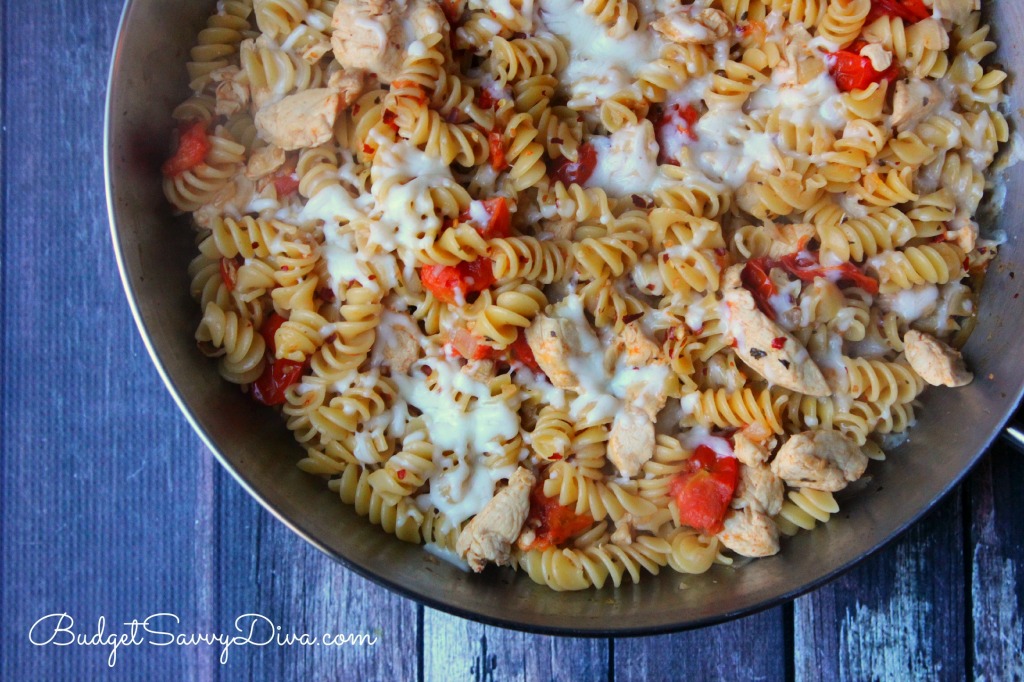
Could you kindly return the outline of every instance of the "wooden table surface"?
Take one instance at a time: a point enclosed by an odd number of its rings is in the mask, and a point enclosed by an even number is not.
[[[103,105],[108,58],[121,8],[120,0],[6,0],[0,10],[2,41],[2,275],[0,537],[1,679],[503,680],[816,679],[1024,679],[1024,580],[1016,576],[1024,551],[1024,459],[998,443],[953,495],[897,542],[832,583],[785,606],[717,627],[652,638],[587,640],[536,636],[484,626],[419,606],[350,573],[301,541],[245,494],[205,450],[167,394],[137,335],[119,280],[108,235],[101,160]],[[176,614],[151,620],[152,629],[179,634],[231,633],[236,616],[258,613],[287,633],[369,633],[374,646],[234,646],[223,663],[220,644],[111,646],[107,637],[131,632],[124,623],[160,613]],[[85,643],[62,646],[74,633]]]

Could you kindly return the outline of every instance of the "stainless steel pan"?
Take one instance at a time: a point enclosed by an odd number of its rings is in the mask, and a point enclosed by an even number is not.
[[[127,294],[142,336],[169,390],[200,436],[243,487],[280,520],[317,547],[356,572],[433,607],[478,620],[540,632],[586,634],[642,634],[703,625],[776,604],[822,584],[902,532],[957,483],[999,431],[1022,395],[1024,364],[1020,362],[1024,325],[1017,296],[1024,281],[1024,251],[1014,217],[1024,215],[1024,166],[1010,169],[1003,227],[1011,235],[988,279],[979,323],[965,351],[977,378],[967,389],[928,391],[909,442],[881,465],[872,464],[873,484],[843,503],[843,518],[786,542],[779,556],[754,562],[740,570],[716,569],[704,576],[685,576],[689,590],[677,589],[682,576],[669,571],[620,589],[556,594],[508,571],[469,576],[380,531],[340,502],[319,479],[302,473],[293,466],[301,452],[279,419],[268,408],[260,408],[218,377],[216,367],[197,352],[192,337],[199,309],[188,295],[186,267],[194,251],[192,234],[183,221],[173,219],[161,192],[159,171],[171,126],[170,111],[187,93],[184,69],[187,53],[213,4],[212,0],[128,0],[111,66],[106,126],[106,178],[113,241]],[[1020,50],[1024,3],[989,2],[990,15],[1001,50],[997,57],[1011,73],[1024,73],[1024,50]],[[1012,84],[1016,101],[1023,85]]]

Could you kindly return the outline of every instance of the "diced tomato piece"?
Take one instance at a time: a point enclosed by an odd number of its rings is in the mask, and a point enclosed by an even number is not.
[[[306,363],[280,359],[268,363],[260,377],[252,384],[251,395],[256,401],[269,406],[282,404],[286,401],[285,391],[291,385],[299,381],[305,368]]]
[[[583,143],[578,149],[578,160],[574,162],[563,157],[552,163],[549,169],[550,174],[554,180],[562,182],[567,185],[574,184],[584,185],[590,177],[596,167],[597,161],[596,149],[590,143]]]
[[[275,312],[263,323],[260,332],[264,339],[271,356],[276,356],[276,345],[275,338],[277,330],[282,326],[286,319]]]
[[[500,172],[506,170],[509,166],[506,157],[503,138],[501,132],[493,129],[488,135],[488,139],[490,152],[490,164],[493,170]]]
[[[827,59],[830,73],[833,77],[839,90],[846,92],[865,89],[874,83],[878,83],[884,80],[896,80],[899,75],[899,64],[894,60],[889,68],[881,72],[874,70],[870,59],[859,54],[854,44],[851,49],[841,50],[830,54]]]
[[[307,363],[281,359],[276,359],[276,345],[275,336],[278,329],[282,326],[286,319],[275,312],[265,320],[259,332],[266,342],[269,361],[260,377],[253,383],[250,390],[253,399],[265,405],[278,405],[285,402],[285,390],[299,380],[307,367]]]
[[[460,4],[459,0],[441,0],[441,7],[444,14],[449,23],[454,27],[458,22],[461,15]]]
[[[451,344],[455,351],[464,358],[471,360],[479,360],[496,359],[503,355],[501,351],[485,343],[483,339],[474,335],[466,329],[459,328],[455,333],[451,340]]]
[[[181,132],[175,152],[163,165],[161,169],[163,174],[168,177],[176,177],[202,163],[212,146],[206,133],[207,124],[203,121],[197,121]]]
[[[590,514],[577,515],[572,508],[559,504],[556,498],[545,497],[541,480],[533,489],[530,500],[530,510],[525,526],[535,529],[535,538],[531,544],[523,549],[543,549],[560,546],[573,536],[589,528],[595,522]]]
[[[681,147],[689,141],[698,141],[698,134],[693,130],[700,117],[698,110],[692,105],[683,106],[677,103],[666,107],[654,124],[656,137],[659,147],[659,163],[668,163],[677,164],[676,157]]]
[[[462,278],[468,292],[477,292],[482,291],[490,287],[496,281],[493,273],[491,260],[486,258],[479,258],[475,260],[461,263],[457,266]]]
[[[745,264],[740,277],[742,285],[751,293],[759,309],[771,319],[775,320],[775,313],[774,308],[769,300],[778,293],[776,287],[768,275],[774,264],[769,258],[756,258],[750,260]]]
[[[898,17],[911,24],[929,18],[932,14],[928,7],[920,0],[872,0],[872,4],[865,23],[870,24],[881,16]]]
[[[484,258],[480,258],[473,261],[462,262],[455,266],[426,265],[421,268],[420,277],[423,286],[440,301],[456,305],[458,297],[464,299],[469,293],[483,291],[495,282],[491,260]]]
[[[802,250],[796,253],[785,256],[778,260],[778,265],[799,279],[810,282],[818,278],[825,278],[858,287],[871,294],[877,294],[879,286],[878,281],[862,272],[852,263],[846,262],[833,266],[820,266],[816,252]]]
[[[680,522],[704,533],[713,534],[720,532],[737,484],[739,469],[737,460],[733,457],[720,457],[709,447],[700,445],[687,462],[690,469],[676,476],[670,487],[670,494],[675,498],[680,518]]]
[[[470,209],[464,210],[459,217],[460,222],[472,223],[484,238],[490,239],[507,237],[511,232],[511,218],[507,200],[501,196],[482,201],[484,209],[488,216],[487,225],[480,225],[473,220]]]
[[[384,110],[382,117],[382,122],[390,127],[397,133],[399,132],[399,127],[396,121],[397,115],[394,111],[390,110]]]
[[[238,268],[244,264],[244,260],[241,256],[237,256],[233,259],[221,258],[220,267],[220,274],[225,286],[229,292],[233,291],[237,283],[237,276]]]
[[[491,93],[485,88],[482,86],[476,96],[476,102],[477,106],[484,110],[491,109],[497,104]]]
[[[287,174],[275,177],[273,183],[279,200],[292,195],[298,190],[300,181],[296,173],[293,171]]]
[[[693,128],[699,119],[699,112],[692,105],[688,105],[680,111],[680,116],[686,124],[685,133],[692,139],[696,141],[698,138],[697,134],[693,131]]]
[[[542,374],[544,374],[536,360],[531,347],[528,344],[524,334],[521,330],[517,337],[509,347],[511,357],[533,371]]]

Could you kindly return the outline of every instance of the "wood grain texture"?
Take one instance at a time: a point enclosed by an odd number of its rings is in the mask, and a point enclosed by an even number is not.
[[[0,371],[3,490],[2,640],[0,644],[0,679],[140,679],[168,675],[187,680],[206,665],[196,650],[124,652],[116,669],[107,670],[107,651],[100,647],[32,648],[27,637],[32,623],[46,614],[66,612],[75,619],[75,632],[94,634],[103,615],[109,631],[123,621],[174,608],[187,623],[201,620],[208,604],[195,600],[202,578],[195,570],[193,533],[195,500],[202,472],[182,457],[196,439],[177,412],[144,351],[125,303],[108,237],[102,177],[102,104],[109,50],[120,9],[118,2],[20,2],[4,2],[4,144],[3,324],[4,350]]]
[[[417,675],[418,606],[348,571],[304,541],[257,504],[218,466],[217,470],[218,513],[213,522],[219,530],[218,567],[219,583],[217,612],[221,631],[229,630],[237,617],[255,612],[267,618],[286,633],[372,634],[378,642],[371,646],[311,647],[274,645],[242,651],[219,670],[221,679],[278,680],[415,680]]]
[[[430,681],[469,680],[476,682],[494,682],[501,681],[533,682],[539,680],[575,682],[609,679],[609,641],[605,639],[577,639],[535,635],[479,624],[428,608],[424,610],[423,633],[423,679]]]
[[[971,599],[971,636],[973,640],[971,676],[979,680],[1024,680],[1024,589],[1020,577],[1024,569],[1024,524],[1019,505],[1024,496],[1024,458],[1005,444],[997,441],[990,454],[972,475],[969,482],[971,525],[968,547]]]
[[[897,542],[862,563],[832,583],[794,602],[794,667],[797,680],[843,679],[856,680],[961,680],[966,675],[964,567],[960,491],[955,492]]]
[[[785,640],[786,615],[780,607],[736,621],[688,632],[648,638],[616,639],[614,643],[614,679],[621,682],[668,682],[674,680],[711,680],[734,679],[756,681],[786,680],[787,644]]]

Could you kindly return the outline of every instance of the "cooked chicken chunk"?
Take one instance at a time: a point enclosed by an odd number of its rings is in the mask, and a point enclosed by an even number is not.
[[[956,387],[967,385],[972,381],[973,375],[965,368],[961,354],[956,350],[928,334],[913,330],[906,332],[904,339],[906,356],[912,368],[930,385]]]
[[[750,439],[745,435],[741,433],[734,434],[734,454],[741,463],[750,467],[756,467],[765,464],[770,456],[770,452],[761,444]]]
[[[474,572],[481,572],[488,561],[507,566],[510,560],[510,548],[522,529],[530,509],[530,493],[536,481],[535,476],[527,469],[520,466],[510,478],[507,486],[498,492],[462,530],[456,544],[456,553],[465,558]]]
[[[539,315],[527,330],[525,336],[537,362],[554,386],[566,389],[576,389],[579,385],[578,377],[569,367],[569,358],[581,349],[580,339],[576,329],[571,322],[562,318]]]
[[[256,127],[262,139],[285,150],[294,150],[306,147],[314,147],[329,141],[332,137],[335,120],[339,110],[340,96],[326,88],[316,88],[290,95],[275,103],[263,108],[256,114],[255,121]]]
[[[232,65],[217,69],[210,73],[211,80],[215,83],[215,114],[222,116],[231,116],[241,111],[248,106],[250,93],[246,78],[241,78],[242,72],[240,68]]]
[[[668,360],[659,346],[649,339],[643,331],[638,321],[627,324],[619,333],[612,348],[619,362],[629,368],[640,369],[655,366],[666,366],[664,374],[646,373],[629,382],[624,396],[627,403],[643,411],[652,422],[656,420],[658,413],[665,405],[668,395],[668,384],[671,374],[667,369]]]
[[[947,234],[947,240],[953,242],[965,253],[969,253],[974,250],[979,233],[979,226],[973,221],[968,221],[964,225],[955,229],[951,229]]]
[[[811,238],[816,236],[816,229],[813,224],[805,223],[793,223],[795,224],[781,225],[777,226],[777,236],[769,247],[768,255],[773,258],[777,258],[797,252]]]
[[[389,83],[399,74],[410,43],[433,33],[447,34],[448,24],[440,5],[432,0],[413,0],[407,4],[396,0],[341,0],[335,9],[332,19],[332,42],[335,58],[347,69],[363,70],[375,73],[382,82]]]
[[[484,382],[490,381],[496,376],[494,360],[470,360],[460,369],[461,373],[477,381]]]
[[[868,459],[855,442],[840,432],[828,430],[814,430],[793,435],[782,445],[771,465],[771,470],[788,484],[795,487],[802,487],[831,492],[842,490],[847,484],[860,478],[867,467]]]
[[[914,78],[897,82],[893,99],[893,112],[890,118],[890,124],[897,132],[911,131],[922,121],[928,118],[935,109],[941,104],[943,96],[942,92],[932,81]]]
[[[665,364],[667,361],[660,347],[646,336],[637,320],[625,325],[618,335],[616,342],[616,350],[627,364],[634,367],[641,367],[653,364]]]
[[[971,12],[980,10],[980,0],[933,0],[933,13],[936,18],[944,19],[949,21],[955,26],[964,22],[968,19]]]
[[[811,396],[827,396],[831,391],[823,375],[800,342],[776,324],[758,309],[751,293],[740,285],[740,275],[743,265],[734,265],[727,270],[723,279],[724,289],[723,299],[728,309],[728,327],[736,342],[736,353],[745,364],[773,384]]]
[[[327,85],[328,89],[339,94],[340,98],[340,107],[345,110],[354,103],[362,93],[365,82],[365,73],[358,70],[336,71],[330,78]]]
[[[419,331],[409,316],[401,313],[388,313],[388,317],[402,322],[394,324],[381,325],[381,330],[387,328],[387,332],[379,335],[374,348],[373,364],[389,368],[392,373],[399,374],[407,374],[412,366],[419,357],[421,348]]]
[[[613,543],[620,545],[628,545],[633,543],[635,530],[633,526],[633,518],[631,514],[627,513],[615,523],[615,529],[610,538]]]
[[[283,149],[272,144],[253,150],[249,160],[245,172],[246,177],[253,179],[258,179],[267,176],[283,166],[286,160],[286,155]]]
[[[784,485],[781,479],[773,473],[769,467],[765,465],[750,466],[743,463],[740,468],[740,474],[732,506],[736,509],[741,509],[749,506],[770,516],[778,514],[783,503]]]
[[[680,44],[696,43],[701,44],[710,44],[730,36],[732,32],[732,24],[727,15],[720,10],[705,8],[695,10],[688,10],[676,11],[662,16],[651,24],[652,28],[670,41]]]
[[[742,556],[753,557],[764,557],[776,554],[780,550],[778,529],[769,516],[749,506],[741,510],[733,510],[726,516],[723,529],[717,536],[723,545]]]
[[[237,214],[242,215],[247,212],[246,207],[256,195],[256,184],[243,173],[235,176],[231,181],[222,188],[205,204],[199,207],[193,214],[193,218],[200,227],[209,229],[226,214]]]
[[[608,458],[616,467],[623,477],[634,477],[639,473],[643,465],[653,457],[656,437],[654,421],[646,414],[632,405],[627,405],[623,410],[617,413],[613,421],[607,449]]]

